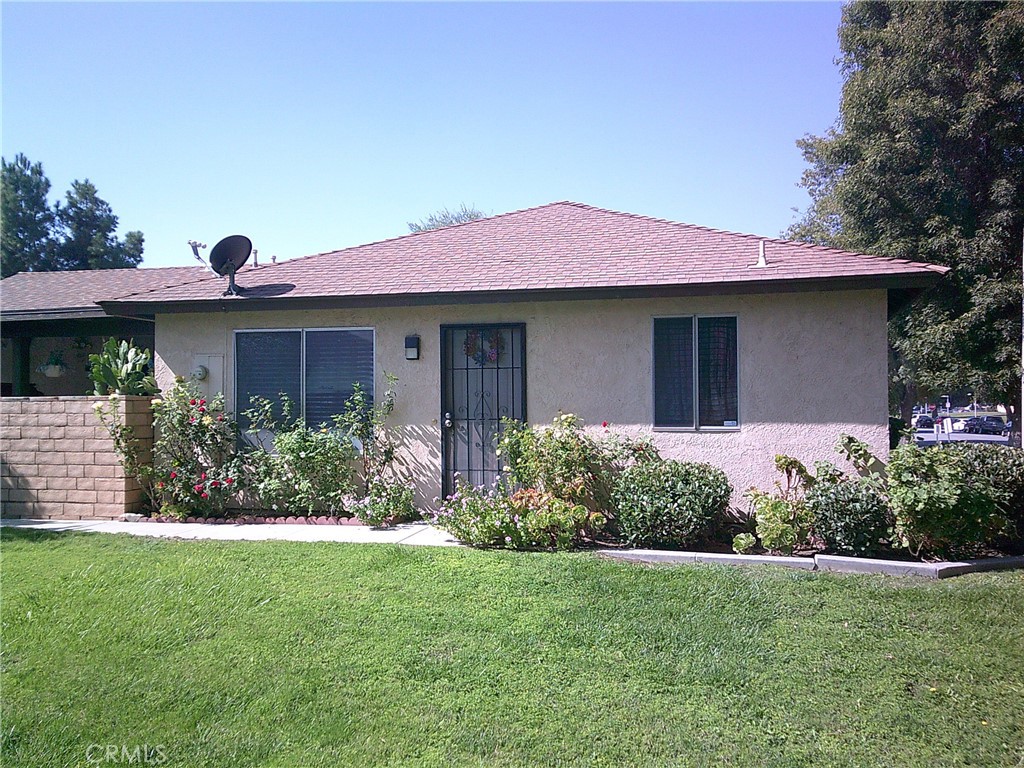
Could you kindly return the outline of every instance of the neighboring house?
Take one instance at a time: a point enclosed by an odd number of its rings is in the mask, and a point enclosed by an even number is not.
[[[163,386],[203,365],[207,392],[223,390],[235,411],[245,410],[250,396],[288,393],[301,405],[308,421],[318,422],[341,409],[355,380],[379,394],[388,371],[399,378],[393,422],[402,443],[400,465],[416,483],[419,504],[450,491],[456,471],[473,484],[492,482],[501,468],[492,443],[502,416],[546,424],[561,411],[578,414],[591,427],[651,437],[664,456],[712,463],[726,470],[737,491],[774,482],[773,456],[785,452],[806,461],[838,458],[833,448],[841,431],[857,435],[883,456],[887,451],[887,310],[891,301],[937,281],[947,268],[681,224],[563,202],[239,272],[243,296],[223,296],[225,282],[211,275],[163,288],[152,286],[99,304],[112,316],[155,317],[158,380]]]
[[[140,346],[152,348],[154,340],[153,318],[150,314],[127,318],[106,315],[97,302],[124,295],[184,282],[210,273],[198,266],[155,269],[130,269],[51,272],[21,272],[0,281],[0,334],[3,340],[0,367],[4,395],[38,395],[55,396],[91,394],[93,386],[89,378],[88,355],[97,352],[107,337],[134,338]],[[42,369],[52,353],[59,353],[64,361],[64,368],[58,376],[52,368],[47,376]]]

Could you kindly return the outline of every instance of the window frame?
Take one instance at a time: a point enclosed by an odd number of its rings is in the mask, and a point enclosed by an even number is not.
[[[236,416],[239,408],[237,379],[238,365],[237,342],[239,334],[252,333],[300,333],[300,413],[301,419],[305,424],[306,412],[306,333],[324,331],[369,331],[372,336],[372,361],[373,401],[376,401],[377,354],[376,345],[376,329],[372,326],[341,326],[309,327],[302,326],[298,327],[250,328],[233,329],[232,342],[232,399]]]
[[[651,317],[650,330],[650,359],[651,427],[654,432],[738,432],[742,429],[741,376],[740,356],[741,338],[741,326],[738,313],[731,312],[704,313],[657,315]],[[721,319],[732,318],[736,321],[736,371],[737,417],[735,426],[700,425],[699,386],[699,319]],[[692,397],[694,420],[694,426],[657,425],[655,421],[656,387],[656,367],[654,358],[656,345],[656,320],[688,319],[692,319],[693,344],[692,377]]]

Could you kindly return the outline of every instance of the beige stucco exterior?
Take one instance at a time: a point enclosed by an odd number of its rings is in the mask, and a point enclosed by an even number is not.
[[[240,329],[295,327],[374,327],[377,387],[383,387],[385,370],[398,376],[397,404],[392,421],[402,439],[401,467],[415,481],[419,505],[428,506],[441,493],[440,379],[440,325],[445,324],[503,322],[526,323],[527,411],[531,423],[548,423],[560,410],[578,414],[590,426],[606,421],[618,432],[651,435],[664,457],[711,462],[725,470],[735,487],[734,503],[742,504],[741,491],[752,485],[768,488],[777,479],[772,457],[785,452],[810,463],[818,459],[841,460],[833,449],[839,434],[846,431],[866,441],[880,456],[887,454],[886,292],[873,290],[696,297],[679,299],[575,301],[311,311],[227,312],[158,315],[156,321],[157,378],[163,388],[177,375],[187,376],[198,362],[210,368],[207,392],[223,389],[233,408],[233,331]],[[734,431],[652,431],[652,319],[656,316],[726,314],[738,317],[740,426]],[[404,336],[421,336],[421,360],[405,360]]]

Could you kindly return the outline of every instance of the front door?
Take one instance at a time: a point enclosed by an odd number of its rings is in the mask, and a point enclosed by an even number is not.
[[[501,472],[496,451],[496,441],[501,431],[501,419],[508,418],[524,421],[526,417],[525,366],[525,326],[521,324],[480,324],[441,327],[442,492],[446,496],[454,491],[456,474],[465,482],[476,486],[492,484]]]

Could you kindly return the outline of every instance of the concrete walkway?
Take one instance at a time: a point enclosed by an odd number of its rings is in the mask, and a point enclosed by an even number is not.
[[[309,542],[324,541],[355,543],[383,543],[422,546],[458,546],[457,541],[443,531],[423,522],[402,524],[389,528],[376,529],[368,526],[346,525],[237,524],[142,523],[138,522],[11,519],[0,521],[0,526],[60,532],[70,531],[104,533],[124,533],[132,535],[168,538],[220,540],[280,540]]]

